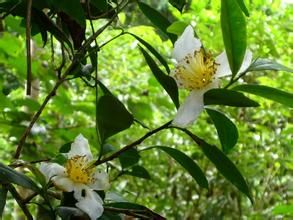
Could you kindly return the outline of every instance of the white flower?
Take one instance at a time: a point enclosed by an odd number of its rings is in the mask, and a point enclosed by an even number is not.
[[[194,37],[194,33],[193,28],[189,25],[175,43],[173,53],[173,57],[177,62],[175,68],[171,73],[171,75],[175,80],[179,88],[183,88],[189,90],[190,92],[184,103],[180,107],[172,123],[174,125],[181,127],[185,127],[193,123],[204,108],[203,96],[205,92],[211,89],[219,87],[219,78],[225,76],[232,74],[229,65],[225,51],[214,59],[210,53],[203,50],[200,40]],[[238,73],[245,71],[250,65],[252,58],[252,53],[248,50],[247,50],[241,67]]]
[[[108,176],[106,172],[100,172],[96,170],[96,167],[91,167],[92,155],[87,140],[80,133],[75,139],[75,141],[71,145],[71,150],[67,153],[68,159],[64,167],[56,163],[41,163],[40,167],[40,171],[44,174],[47,179],[52,181],[56,187],[66,192],[74,192],[74,198],[77,200],[76,207],[87,213],[91,220],[94,220],[101,216],[103,212],[103,202],[100,196],[93,190],[106,190],[109,186],[109,181]]]

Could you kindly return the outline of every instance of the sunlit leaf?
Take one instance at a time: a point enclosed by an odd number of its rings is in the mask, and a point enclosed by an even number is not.
[[[240,85],[233,88],[233,90],[241,91],[244,92],[256,95],[282,104],[288,106],[292,108],[293,106],[293,94],[274,88],[266,86],[261,85],[257,85],[248,84],[244,85]]]
[[[238,132],[237,128],[233,122],[222,113],[218,111],[211,109],[206,108],[206,110],[213,121],[214,124],[217,130],[218,135],[221,143],[222,148],[225,153],[227,153],[234,147],[237,142],[238,138]]]
[[[151,56],[141,47],[140,48],[141,52],[142,52],[145,59],[152,72],[158,81],[163,87],[169,95],[177,108],[179,107],[178,88],[176,83],[174,79],[171,77],[165,74],[157,65]]]
[[[177,37],[175,37],[177,36],[167,32],[167,29],[171,24],[163,15],[153,8],[146,4],[139,1],[138,3],[139,7],[146,17],[157,27],[164,33],[166,34],[173,43],[175,42]]]
[[[230,68],[232,71],[232,79],[236,75],[241,66],[245,54],[246,48],[246,24],[245,19],[240,8],[238,4],[235,0],[221,0],[221,24],[223,39],[229,63]]]
[[[34,191],[39,191],[39,189],[37,185],[29,178],[23,174],[18,172],[14,170],[8,166],[4,165],[5,164],[0,163],[0,182],[5,183],[13,183],[22,186],[26,188],[32,189]]]
[[[195,162],[195,161],[182,152],[176,149],[168,147],[162,146],[155,146],[150,148],[156,148],[161,150],[168,154],[171,157],[183,167],[194,179],[199,185],[200,186],[204,188],[208,188],[208,182],[204,174],[200,168]]]
[[[293,72],[293,70],[292,69],[285,66],[276,62],[276,61],[268,59],[259,58],[252,63],[248,69],[248,71],[256,71],[269,70],[284,71],[289,72]]]
[[[273,209],[272,213],[275,215],[287,215],[293,217],[293,204],[280,204],[282,205],[278,205]]]
[[[242,93],[231,90],[223,89],[211,89],[204,94],[204,104],[207,105],[222,105],[240,107],[258,107],[259,105],[258,103],[250,99],[242,94]]]
[[[171,33],[176,34],[178,36],[182,34],[185,29],[188,25],[188,24],[182,21],[176,21],[172,23],[167,29],[168,32]]]
[[[133,122],[133,117],[124,106],[118,99],[111,95],[103,95],[98,101],[97,108],[98,122],[100,133],[102,140],[104,140],[113,135],[130,127]]]

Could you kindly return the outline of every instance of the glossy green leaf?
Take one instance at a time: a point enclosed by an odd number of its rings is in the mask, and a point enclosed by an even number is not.
[[[171,77],[165,74],[157,65],[151,56],[141,47],[140,48],[140,49],[146,61],[152,72],[156,78],[158,82],[162,85],[166,92],[168,93],[176,107],[178,108],[179,107],[178,88],[176,83],[174,79]]]
[[[123,174],[131,175],[132,176],[141,178],[146,179],[151,179],[149,172],[143,167],[138,165],[137,165],[135,166],[134,166],[129,170],[123,172]]]
[[[151,52],[165,68],[168,73],[170,73],[170,69],[167,62],[166,61],[150,44],[141,38],[134,34],[127,32],[127,33],[135,38]]]
[[[0,186],[0,218],[2,218],[3,213],[6,203],[7,194],[8,190],[1,185]]]
[[[247,8],[244,2],[244,0],[237,0],[239,6],[245,15],[249,17],[249,13]]]
[[[134,165],[135,164],[137,164],[140,158],[140,156],[137,150],[133,148],[130,149],[124,152],[119,156],[119,160],[122,167],[124,169]]]
[[[161,150],[168,154],[171,157],[183,167],[194,179],[199,185],[199,186],[204,188],[208,188],[208,182],[204,174],[200,168],[195,162],[194,160],[193,160],[188,156],[184,153],[176,149],[168,147],[162,146],[155,146],[150,148],[156,148]]]
[[[250,99],[242,94],[242,93],[231,90],[223,89],[211,89],[204,94],[204,104],[207,105],[222,105],[240,107],[258,107],[259,105],[258,103]]]
[[[211,118],[217,130],[218,136],[220,140],[222,148],[225,153],[227,153],[236,145],[238,138],[238,132],[237,128],[233,122],[222,113],[218,111],[211,109],[206,109],[207,112]]]
[[[97,8],[101,10],[106,10],[108,5],[107,0],[90,0],[91,5],[92,4]]]
[[[187,2],[185,1],[187,0],[169,0],[169,3],[176,8],[182,13],[182,11]]]
[[[133,117],[124,106],[118,99],[111,95],[103,95],[98,101],[97,106],[98,124],[102,140],[104,140],[113,135],[130,127],[133,122]]]
[[[14,170],[8,166],[4,165],[5,164],[0,163],[0,182],[5,183],[13,183],[22,186],[26,188],[32,189],[34,191],[39,191],[39,189],[37,185],[29,178],[23,174],[18,172]]]
[[[85,15],[81,4],[80,1],[81,0],[51,0],[53,6],[57,8],[60,11],[62,11],[72,18],[83,27],[87,26],[86,25]]]
[[[207,158],[214,164],[220,173],[243,193],[249,198],[252,203],[253,199],[248,186],[244,178],[238,169],[230,159],[220,150],[215,146],[209,144],[196,136],[189,131],[185,129],[180,129],[190,136],[199,146],[204,153]]]
[[[163,15],[153,8],[148,5],[144,3],[139,1],[138,4],[140,9],[149,20],[164,33],[166,34],[173,43],[175,42],[177,38],[176,35],[174,35],[170,33],[167,32],[167,29],[171,24]]]
[[[268,59],[259,58],[252,63],[248,69],[248,71],[254,71],[271,70],[280,71],[293,72],[293,70],[292,69],[287,67],[272,60]]]
[[[282,104],[292,108],[293,106],[293,95],[292,93],[288,93],[284,91],[276,89],[271,87],[261,85],[257,85],[248,84],[244,85],[240,85],[233,88],[233,90],[241,91],[247,93],[253,94]]]
[[[232,71],[232,79],[236,75],[241,66],[246,50],[246,24],[245,19],[240,8],[238,4],[235,0],[221,0],[221,25],[224,44],[229,63],[230,68]]]

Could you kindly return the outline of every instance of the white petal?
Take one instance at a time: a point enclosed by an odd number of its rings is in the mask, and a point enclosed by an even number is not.
[[[45,176],[48,181],[54,176],[65,176],[65,168],[62,166],[56,163],[52,163],[42,162],[40,165],[40,170]]]
[[[219,86],[219,81],[216,79],[211,83],[204,88],[200,90],[193,90],[186,99],[183,105],[180,106],[174,120],[172,122],[173,125],[184,128],[193,123],[197,118],[202,111],[204,107],[203,96],[205,92],[211,89],[216,88]]]
[[[63,191],[68,192],[72,192],[74,189],[74,182],[67,177],[57,176],[55,178],[54,176],[52,180],[55,186]]]
[[[78,155],[79,156],[85,156],[90,160],[92,159],[92,155],[89,147],[88,140],[85,138],[84,138],[82,134],[79,134],[75,139],[73,143],[71,145],[71,149],[68,153],[68,157],[71,158]]]
[[[252,52],[250,50],[246,50],[246,52],[241,66],[239,71],[237,72],[239,73],[244,72],[250,65],[252,61]]]
[[[190,93],[190,94],[186,99],[183,105],[181,105],[172,123],[172,124],[177,126],[180,127],[185,127],[193,123],[204,108],[203,97],[203,91],[201,90],[195,90]]]
[[[76,203],[76,207],[77,207],[87,214],[90,218],[91,220],[95,220],[102,215],[103,211],[104,211],[103,206],[103,202],[99,195],[97,193],[90,189],[86,189],[85,192],[85,196]]]
[[[96,172],[94,177],[96,181],[93,184],[89,185],[90,188],[96,190],[105,190],[109,188],[110,187],[108,174],[106,172],[102,171],[100,172],[98,171]]]
[[[216,63],[219,64],[218,69],[217,67],[216,77],[222,77],[230,75],[232,75],[229,64],[227,56],[225,51],[220,54],[220,55],[216,57]],[[246,50],[245,56],[244,56],[242,64],[238,72],[239,73],[243,72],[244,71],[250,66],[252,59],[252,53],[250,50]]]
[[[83,199],[82,193],[83,189],[84,191],[90,188],[84,184],[80,183],[76,183],[74,186],[74,198],[78,201],[82,199]]]
[[[222,77],[230,75],[232,75],[232,72],[231,72],[227,56],[225,51],[223,52],[219,55],[216,57],[215,61],[219,66],[217,68],[216,75],[214,76],[218,77]]]
[[[172,56],[178,61],[182,60],[188,53],[193,54],[195,50],[196,51],[199,51],[201,47],[201,43],[200,40],[194,37],[194,32],[192,26],[190,26],[190,25],[186,27],[183,33],[177,40],[174,45],[173,55]]]

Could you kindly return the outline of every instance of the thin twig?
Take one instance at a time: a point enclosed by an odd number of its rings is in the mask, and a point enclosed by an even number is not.
[[[21,197],[15,188],[12,184],[5,184],[4,187],[7,188],[20,207],[28,220],[33,220],[33,218],[28,209],[26,205],[23,201]]]
[[[79,50],[75,54],[71,64],[67,69],[61,78],[59,79],[58,80],[53,88],[50,92],[46,97],[42,104],[31,120],[30,124],[28,126],[21,137],[18,144],[14,157],[16,159],[18,159],[26,139],[30,132],[33,126],[43,111],[47,104],[53,96],[55,96],[56,92],[59,87],[66,79],[66,78],[85,55],[88,48],[93,41],[110,25],[113,21],[117,14],[116,14],[103,26],[93,34],[90,38],[86,40]]]
[[[156,133],[160,131],[168,128],[172,121],[169,121],[163,125],[153,130],[148,132],[143,136],[137,140],[125,146],[108,157],[105,158],[100,160],[99,159],[91,166],[96,166],[98,165],[106,162],[116,158],[126,151],[140,144],[146,139]]]
[[[31,18],[32,4],[32,0],[27,0],[27,6],[26,23],[26,43],[27,61],[27,82],[26,95],[31,95],[31,83],[32,79],[31,64]]]

